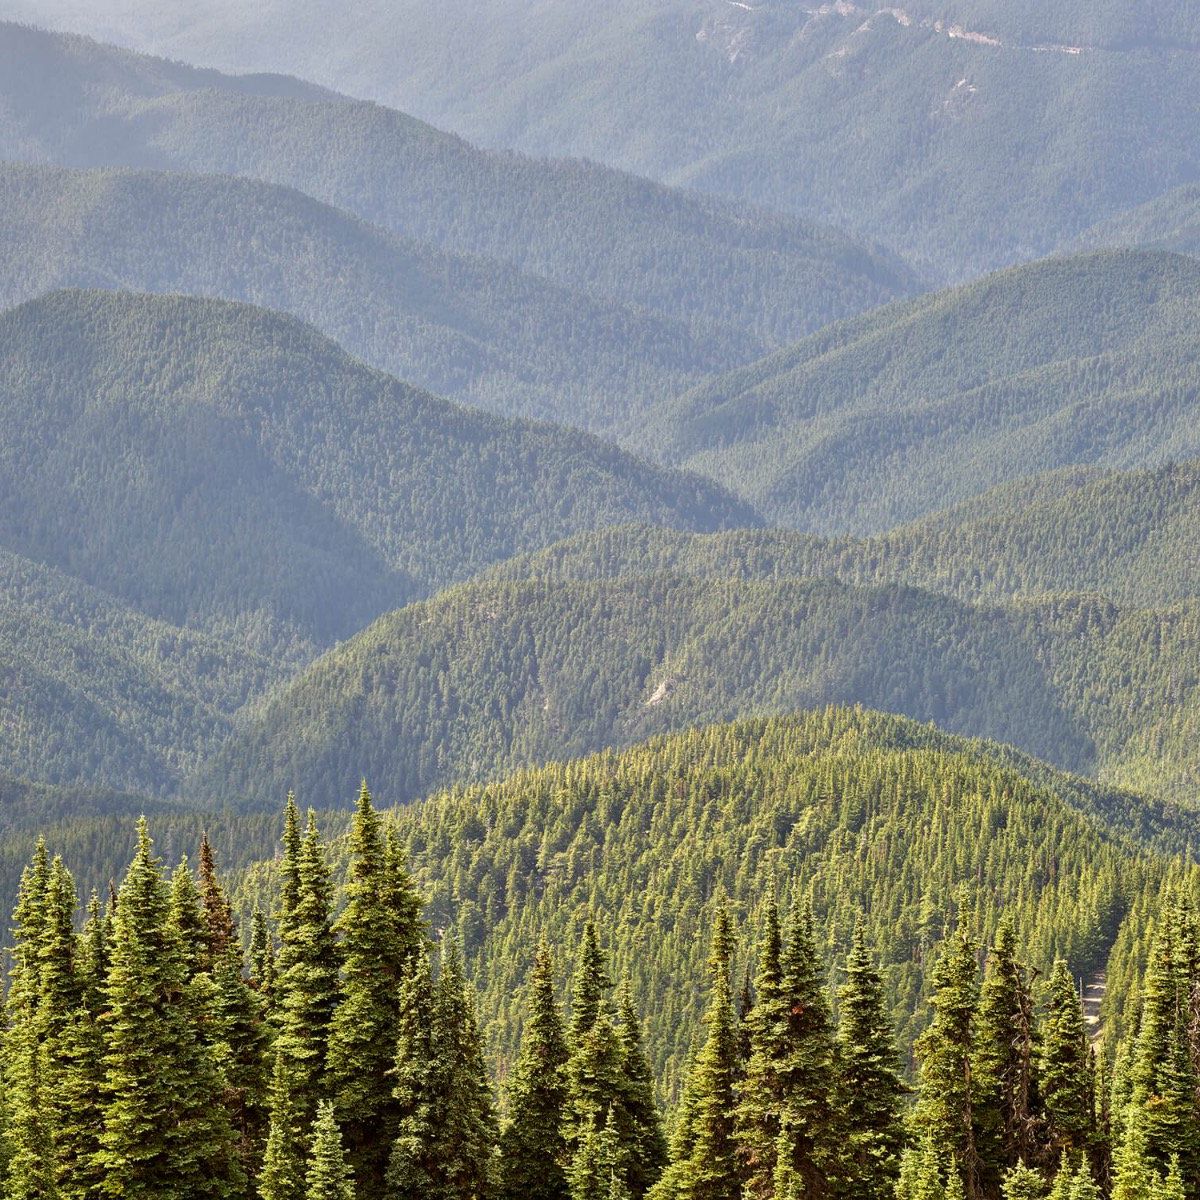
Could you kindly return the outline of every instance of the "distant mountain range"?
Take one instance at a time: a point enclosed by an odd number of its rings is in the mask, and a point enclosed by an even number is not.
[[[1195,419],[1200,370],[1200,261],[1152,251],[1111,251],[1046,260],[989,276],[965,286],[897,303],[827,328],[790,348],[710,381],[646,414],[642,443],[657,446],[665,460],[700,470],[738,490],[771,520],[825,533],[881,531],[1018,477],[1063,466],[1090,464],[1131,468],[1200,454],[1200,428]]]
[[[1200,17],[1184,0],[1016,0],[908,0],[896,6],[717,0],[562,0],[550,6],[517,0],[449,0],[434,6],[412,0],[367,0],[350,7],[327,0],[268,0],[252,5],[216,0],[166,6],[145,0],[2,0],[0,13],[229,69],[283,71],[404,109],[483,143],[541,153],[583,155],[665,181],[824,219],[889,242],[928,270],[959,278],[1050,252],[1098,221],[1200,177],[1193,96],[1200,85]],[[371,146],[355,139],[350,150],[366,160]]]

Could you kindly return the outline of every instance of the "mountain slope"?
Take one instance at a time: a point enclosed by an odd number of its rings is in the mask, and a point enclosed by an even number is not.
[[[0,414],[6,433],[0,448],[0,545],[101,588],[153,618],[195,626],[274,649],[326,644],[359,628],[379,612],[523,548],[531,549],[566,533],[632,518],[702,529],[754,521],[754,515],[704,480],[659,470],[582,434],[482,415],[430,397],[365,367],[300,322],[246,306],[209,300],[66,291],[0,314]]]
[[[396,800],[414,798],[436,786],[490,776],[504,769],[631,743],[647,735],[750,714],[789,712],[826,703],[858,703],[939,723],[949,730],[1005,740],[1060,766],[1195,802],[1200,792],[1193,747],[1200,720],[1200,613],[1195,602],[1159,611],[1123,610],[1099,598],[1071,597],[984,609],[904,587],[865,588],[787,578],[740,580],[640,574],[611,580],[476,582],[389,615],[309,667],[210,759],[184,792],[210,804],[235,794],[261,804],[291,787],[310,787],[322,803],[364,773]]]
[[[1110,247],[1131,247],[1162,250],[1200,256],[1200,185],[1188,184],[1168,191],[1144,203],[1116,215],[1086,230],[1073,244],[1076,249],[1090,249]]]
[[[294,80],[227,77],[131,54],[90,42],[0,23],[0,157],[78,167],[115,166],[240,175],[295,188],[388,230],[453,252],[503,261],[577,291],[636,305],[677,320],[715,324],[774,345],[914,288],[913,274],[893,258],[826,228],[682,193],[585,162],[545,162],[482,151],[396,111],[335,96]]]
[[[647,1019],[650,1050],[664,1092],[673,1095],[687,1057],[686,1037],[704,1000],[693,984],[701,972],[712,901],[728,897],[739,934],[737,977],[754,955],[761,905],[774,879],[784,902],[802,899],[813,905],[821,952],[840,960],[858,924],[881,956],[903,1045],[923,1026],[922,963],[942,933],[946,913],[970,893],[982,928],[990,933],[1001,910],[1011,911],[1030,962],[1040,968],[1062,954],[1079,974],[1103,966],[1126,913],[1161,884],[1167,866],[1128,836],[1135,828],[1178,847],[1194,836],[1195,818],[1148,808],[1140,799],[1087,786],[996,746],[970,742],[895,717],[837,709],[789,718],[694,730],[616,753],[516,774],[495,784],[430,799],[397,812],[394,822],[427,894],[434,929],[457,928],[481,993],[481,1014],[501,1074],[513,1051],[518,1000],[533,950],[543,933],[556,947],[576,947],[583,920],[594,914],[611,943],[617,977],[631,980]],[[270,908],[274,870],[268,864],[243,888],[242,903]]]
[[[507,413],[540,416],[556,411],[573,414],[572,424],[615,426],[625,412],[762,352],[761,342],[711,329],[698,336],[681,322],[612,302],[601,302],[495,263],[454,256],[386,233],[292,190],[246,180],[128,171],[79,171],[5,163],[0,169],[0,305],[10,305],[60,287],[98,287],[151,292],[180,292],[258,303],[309,321],[370,364],[450,398]]]
[[[1003,272],[964,287],[896,304],[836,325],[752,366],[732,372],[654,410],[644,421],[645,438],[660,437],[665,456],[733,485],[773,519],[824,533],[883,530],[1022,475],[1072,464],[1137,467],[1200,454],[1194,398],[1198,381],[1197,315],[1200,311],[1200,262],[1162,253],[1120,251],[1045,261]]]
[[[970,601],[1028,598],[1073,591],[1099,592],[1123,607],[1167,606],[1200,597],[1200,562],[1194,550],[1200,539],[1200,460],[1126,473],[1085,467],[1066,468],[1014,481],[918,521],[871,538],[826,538],[784,529],[738,530],[710,535],[692,535],[648,527],[628,527],[591,532],[503,562],[488,570],[488,578],[553,580],[560,583],[662,572],[729,579],[832,578],[859,584],[903,583]]]
[[[534,6],[521,0],[451,0],[433,7],[414,0],[364,0],[351,10],[330,0],[273,0],[249,6],[221,0],[167,7],[144,0],[5,0],[0,11],[234,69],[280,69],[414,112],[478,140],[539,153],[581,154],[678,184],[820,216],[896,244],[917,260],[958,277],[1047,253],[1096,221],[1200,176],[1193,96],[1200,84],[1200,21],[1186,0],[1047,4],[1024,0],[908,0],[897,6],[713,0],[617,0],[601,5],[579,0]]]
[[[53,783],[96,784],[160,795],[173,793],[180,774],[194,768],[200,755],[231,734],[237,709],[285,677],[298,664],[259,656],[246,648],[146,617],[135,609],[56,570],[0,550],[0,760],[0,772]]]

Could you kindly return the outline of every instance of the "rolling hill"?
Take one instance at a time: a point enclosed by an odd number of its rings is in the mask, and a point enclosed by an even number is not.
[[[859,584],[902,583],[969,601],[1008,601],[1076,591],[1100,593],[1123,607],[1167,606],[1200,597],[1200,563],[1194,551],[1200,536],[1200,463],[1194,460],[1159,468],[1124,472],[1088,467],[1065,468],[1017,480],[877,537],[831,539],[779,528],[694,535],[645,526],[593,531],[496,565],[486,573],[489,578],[554,580],[560,583],[655,573],[734,579],[828,578]]]
[[[677,321],[721,326],[728,336],[748,336],[775,345],[915,288],[913,273],[890,255],[824,227],[691,195],[582,161],[549,162],[479,150],[404,114],[281,77],[230,77],[11,24],[0,24],[0,158],[75,167],[122,167],[235,175],[292,187],[396,234],[457,254],[503,261],[574,291],[639,307]]]
[[[712,0],[614,0],[610,3],[451,0],[433,7],[413,0],[365,0],[350,10],[329,0],[273,0],[249,6],[224,0],[165,6],[142,0],[3,0],[3,14],[109,37],[145,49],[239,70],[281,70],[408,110],[478,141],[538,153],[583,155],[676,184],[828,219],[897,246],[921,263],[957,278],[1048,253],[1095,222],[1200,177],[1193,96],[1200,81],[1200,19],[1185,0],[1112,0],[1047,4],[1024,0],[908,0],[896,6]]]
[[[573,424],[612,428],[647,404],[763,352],[763,344],[751,336],[708,327],[698,334],[685,322],[612,301],[597,300],[497,263],[455,255],[400,238],[288,188],[248,180],[159,172],[77,170],[9,163],[0,165],[0,305],[8,306],[58,288],[75,287],[201,295],[254,303],[307,320],[367,363],[449,398],[503,413],[541,417],[558,411]]]
[[[1194,601],[1161,610],[1124,610],[1098,597],[1069,596],[1010,605],[979,607],[902,586],[865,587],[785,577],[735,580],[668,574],[597,580],[471,583],[383,617],[361,634],[328,652],[277,694],[185,783],[185,795],[204,803],[268,803],[290,787],[305,789],[312,802],[330,808],[350,780],[366,774],[395,801],[414,799],[436,787],[490,777],[504,770],[631,743],[649,735],[752,714],[787,713],[827,703],[854,703],[936,722],[948,730],[1005,741],[1067,769],[1195,804],[1200,796],[1193,746],[1200,719],[1200,611]]]
[[[657,738],[631,749],[515,774],[489,785],[436,796],[398,811],[393,819],[427,897],[433,929],[458,931],[479,990],[481,1015],[500,1076],[511,1061],[527,965],[542,934],[558,949],[560,977],[567,975],[584,920],[594,913],[611,946],[616,978],[630,980],[647,1021],[649,1046],[663,1094],[675,1095],[704,996],[698,988],[713,903],[728,897],[739,936],[737,978],[754,954],[761,904],[774,880],[782,899],[812,903],[822,953],[839,962],[858,924],[884,960],[888,996],[905,1046],[925,1022],[922,964],[942,934],[947,912],[971,897],[982,929],[991,931],[1001,910],[1011,911],[1030,962],[1039,968],[1062,954],[1078,975],[1104,967],[1127,914],[1156,894],[1164,879],[1187,872],[1152,852],[1179,850],[1195,838],[1195,818],[1062,775],[1000,746],[968,741],[900,718],[857,710],[831,709],[781,719],[748,721]],[[239,896],[244,907],[274,903],[275,866],[269,862],[248,876]],[[389,783],[376,793],[384,803],[393,798]]]
[[[1072,245],[1082,250],[1112,247],[1125,247],[1162,250],[1191,255],[1200,254],[1200,185],[1188,184],[1168,191],[1142,204],[1120,213],[1086,230]]]
[[[753,513],[698,477],[662,471],[587,436],[536,424],[508,421],[456,407],[367,368],[301,322],[254,308],[215,300],[64,291],[0,314],[0,340],[7,349],[0,368],[0,546],[65,572],[158,619],[278,651],[329,644],[401,601],[468,575],[492,561],[576,531],[632,518],[702,529],[755,521]]]
[[[1196,409],[1200,263],[1186,257],[1155,252],[1116,251],[1049,260],[1005,271],[960,288],[896,304],[833,326],[756,364],[714,380],[652,411],[642,424],[645,443],[657,437],[666,459],[710,474],[738,490],[772,520],[823,533],[867,533],[889,528],[1023,475],[1069,465],[1093,464],[1125,468],[1157,464],[1200,454]]]

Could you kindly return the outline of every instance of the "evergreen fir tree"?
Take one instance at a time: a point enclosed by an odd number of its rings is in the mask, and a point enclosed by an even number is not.
[[[585,923],[572,984],[570,1038],[573,1047],[579,1042],[585,1033],[591,1029],[604,1007],[606,995],[612,984],[599,942],[594,922],[590,919]]]
[[[108,967],[107,924],[97,893],[93,893],[87,910],[88,914],[76,957],[77,1007],[69,1016],[60,1041],[54,1103],[54,1113],[58,1187],[63,1200],[92,1200],[99,1195],[103,1176],[96,1162],[103,1112],[104,1066],[104,1044],[99,1022]]]
[[[625,1181],[628,1174],[628,1167],[621,1150],[621,1142],[611,1119],[601,1127],[591,1120],[581,1134],[568,1171],[569,1195],[571,1200],[629,1200],[631,1194]]]
[[[1149,1160],[1144,1116],[1138,1107],[1131,1105],[1122,1122],[1122,1137],[1113,1154],[1113,1175],[1111,1195],[1112,1200],[1151,1200],[1155,1176]]]
[[[200,842],[198,883],[205,925],[201,968],[210,972],[224,955],[228,947],[236,938],[237,934],[231,906],[218,878],[215,857],[208,835],[204,833]]]
[[[301,1114],[292,1093],[292,1077],[284,1050],[276,1049],[271,1089],[269,1122],[262,1167],[258,1176],[258,1194],[261,1200],[303,1200],[305,1188],[304,1169],[306,1154],[307,1131],[303,1127]]]
[[[618,1101],[610,1112],[610,1124],[619,1140],[626,1165],[624,1180],[630,1196],[637,1200],[658,1180],[667,1162],[667,1144],[654,1094],[653,1075],[642,1044],[641,1023],[633,998],[632,990],[626,980],[617,991],[617,1029],[621,1060],[621,1083]]]
[[[495,1117],[473,1002],[468,990],[457,945],[451,938],[444,949],[442,967],[436,982],[431,985],[427,963],[423,955],[402,985],[395,1095],[399,1115],[398,1130],[387,1169],[386,1193],[390,1200],[476,1200],[488,1193],[492,1179],[496,1141]]]
[[[780,1129],[780,1113],[783,1097],[780,1069],[787,1052],[787,1037],[789,1026],[788,1000],[782,989],[782,937],[777,906],[772,894],[765,907],[754,985],[755,1002],[746,1019],[749,1048],[744,1077],[739,1086],[736,1133],[744,1166],[746,1197],[767,1200],[774,1192],[777,1147]]]
[[[393,1096],[392,1070],[397,1036],[399,988],[419,934],[403,923],[409,914],[392,909],[397,895],[397,864],[392,861],[379,817],[363,782],[349,836],[350,859],[345,906],[338,920],[344,959],[341,995],[329,1029],[327,1064],[329,1088],[334,1099],[361,1200],[374,1200],[382,1194],[389,1145],[397,1132],[398,1114]]]
[[[859,928],[846,963],[846,979],[839,991],[838,1062],[839,1110],[845,1123],[845,1143],[848,1186],[861,1200],[878,1200],[891,1195],[897,1178],[904,1139],[901,1108],[906,1089],[902,1079],[891,1026],[887,1017],[883,980],[866,947],[865,938]]]
[[[507,1084],[507,1120],[501,1135],[497,1200],[565,1200],[569,1193],[566,1174],[567,1146],[563,1131],[566,1118],[567,1090],[565,1072],[568,1056],[565,1032],[554,994],[552,957],[544,939],[538,947],[530,979],[520,1054]]]
[[[170,892],[170,919],[175,931],[178,948],[189,980],[205,969],[207,934],[207,928],[201,906],[200,893],[185,855],[172,874]]]
[[[398,1113],[397,1134],[391,1149],[386,1178],[387,1200],[419,1200],[434,1193],[437,1166],[432,1153],[439,1102],[439,1065],[434,1059],[434,987],[428,954],[422,952],[400,986],[398,1026],[393,1097]]]
[[[1094,1113],[1091,1057],[1081,1003],[1073,978],[1064,960],[1055,961],[1048,983],[1040,1065],[1041,1086],[1051,1145],[1055,1160],[1064,1153],[1074,1158],[1090,1146],[1094,1133]]]
[[[975,1141],[979,1166],[979,1184],[985,1195],[997,1195],[1005,1173],[1021,1159],[1033,1160],[1040,1142],[1039,1102],[1034,1071],[1035,1051],[1032,998],[1026,968],[1016,958],[1016,935],[1011,916],[1001,920],[987,963],[980,994],[974,1039],[972,1100],[975,1118]]]
[[[688,1157],[674,1159],[650,1194],[656,1200],[738,1200],[741,1194],[742,1174],[734,1127],[736,1100],[735,1086],[739,1067],[737,1026],[732,1004],[730,975],[733,947],[727,911],[723,906],[717,910],[709,959],[710,999],[705,1017],[706,1037],[693,1062],[688,1084],[689,1128],[687,1138]]]
[[[843,1148],[843,1131],[836,1105],[836,1056],[832,1019],[809,913],[799,905],[793,909],[784,941],[781,988],[788,1007],[785,1055],[778,1067],[782,1094],[780,1121],[781,1147],[786,1147],[790,1158],[785,1170],[804,1196],[813,1200],[830,1196],[838,1189]]]
[[[274,1018],[277,1029],[276,1044],[289,1077],[289,1097],[302,1129],[307,1130],[315,1119],[317,1104],[326,1095],[326,1066],[330,1031],[339,993],[339,952],[331,918],[332,892],[327,861],[314,816],[310,812],[305,833],[296,852],[295,887],[291,911],[281,924],[275,993]]]
[[[47,1092],[49,1057],[33,1020],[24,1019],[10,1030],[5,1049],[6,1067],[6,1134],[8,1154],[8,1169],[4,1193],[6,1200],[58,1200],[55,1166],[54,1126],[50,1098]]]
[[[933,1021],[917,1041],[916,1050],[920,1068],[920,1091],[912,1122],[918,1134],[949,1151],[970,1200],[978,1196],[971,1082],[971,1064],[975,1016],[978,1000],[978,971],[975,946],[964,918],[946,940],[931,975]]]
[[[138,851],[121,887],[114,918],[105,1012],[105,1109],[97,1162],[104,1173],[104,1193],[127,1200],[159,1200],[170,1195],[202,1200],[239,1196],[244,1185],[235,1151],[234,1138],[222,1100],[222,1083],[196,1030],[197,1015],[187,993],[187,959],[171,917],[172,891],[165,882],[144,821],[138,827]]]
[[[1152,1200],[1186,1200],[1186,1192],[1178,1158],[1172,1157],[1166,1175],[1160,1179],[1156,1179],[1151,1191]]]
[[[1104,1200],[1103,1193],[1094,1179],[1085,1154],[1082,1159],[1072,1179],[1068,1193],[1068,1200]]]
[[[1200,1117],[1197,1112],[1198,1075],[1191,1058],[1189,1036],[1190,1000],[1183,989],[1171,922],[1165,915],[1159,924],[1144,978],[1142,1017],[1132,1072],[1132,1104],[1139,1109],[1143,1118],[1148,1160],[1155,1169],[1165,1170],[1172,1156],[1179,1155],[1183,1177],[1191,1179],[1200,1174]]]
[[[332,1102],[322,1102],[319,1106],[311,1137],[312,1149],[306,1179],[305,1200],[354,1200],[354,1190],[351,1180],[351,1172],[346,1160]]]
[[[443,1103],[437,1115],[435,1151],[444,1180],[442,1195],[457,1200],[473,1200],[486,1195],[491,1181],[497,1139],[496,1116],[479,1033],[475,1002],[465,978],[461,952],[456,940],[449,937],[444,946],[441,969],[434,990],[434,1019],[433,1038],[434,1060],[441,1069]]]
[[[1006,1172],[1002,1184],[1001,1192],[1002,1200],[1043,1200],[1047,1192],[1045,1180],[1041,1173],[1027,1166],[1024,1162],[1020,1161]]]

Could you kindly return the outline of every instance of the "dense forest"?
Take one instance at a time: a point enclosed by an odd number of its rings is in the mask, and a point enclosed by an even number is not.
[[[147,0],[2,0],[0,14],[92,34],[157,53],[241,71],[282,71],[402,109],[481,143],[539,153],[580,155],[736,201],[819,217],[893,245],[927,270],[959,278],[1051,252],[1093,223],[1197,178],[1195,91],[1200,30],[1194,5],[1178,0],[910,0],[895,6],[706,0],[561,1],[551,7],[495,0],[482,12],[475,0],[448,0],[436,9],[414,0],[361,0],[352,12],[332,0],[277,1],[253,6],[222,0],[166,11]]]
[[[451,399],[511,415],[553,418],[601,431],[618,429],[651,402],[661,400],[712,373],[758,357],[774,344],[723,324],[695,323],[568,289],[498,262],[455,254],[393,235],[293,190],[250,180],[179,173],[65,169],[5,163],[0,166],[0,200],[7,214],[0,236],[0,303],[11,305],[65,286],[203,295],[254,303],[307,320],[369,364]]]
[[[731,579],[834,578],[850,583],[902,583],[972,601],[1031,599],[1064,592],[1096,592],[1124,607],[1162,607],[1188,600],[1200,593],[1200,564],[1192,550],[1200,533],[1200,463],[1195,460],[1131,472],[1078,466],[1028,476],[883,534],[866,538],[828,538],[776,528],[693,535],[652,526],[600,529],[497,564],[486,575],[515,580],[541,578],[560,582],[659,573]]]
[[[668,458],[723,479],[774,521],[824,533],[878,532],[1024,475],[1070,465],[1145,466],[1193,456],[1200,450],[1193,423],[1196,308],[1200,298],[1200,263],[1185,256],[1146,251],[1111,251],[1042,261],[836,323],[789,349],[715,379],[652,411],[643,422],[644,437]]]
[[[698,841],[688,903],[672,903],[636,933],[602,890],[577,891],[570,877],[586,860],[544,841],[540,907],[576,932],[570,961],[558,960],[540,920],[511,924],[503,963],[522,983],[504,989],[509,1045],[489,1055],[469,917],[445,925],[436,892],[424,893],[408,863],[434,851],[433,839],[379,817],[364,784],[335,868],[315,818],[287,802],[271,907],[239,921],[207,838],[168,872],[142,820],[132,863],[106,901],[93,893],[78,933],[76,884],[64,861],[39,841],[22,876],[15,910],[3,1056],[5,1194],[15,1197],[168,1196],[314,1200],[544,1197],[550,1200],[854,1197],[1101,1197],[1110,1180],[1114,1196],[1186,1196],[1198,1179],[1196,1052],[1188,1034],[1196,996],[1194,878],[1175,877],[1103,834],[1094,822],[997,767],[914,748],[879,752],[903,727],[832,712],[805,722],[718,730],[650,747],[605,784],[588,763],[563,778],[579,802],[603,805],[609,830],[637,823],[631,773],[657,790],[652,835],[673,858],[672,809],[693,830],[710,822],[671,780],[679,768],[709,771],[708,804],[749,815],[758,796],[778,791],[771,764],[788,771],[787,800],[732,861],[720,836]],[[835,808],[882,847],[888,797],[932,800],[942,823],[937,855],[947,890],[923,890],[917,927],[898,926],[887,896],[843,869],[818,878],[800,844],[817,833],[802,811]],[[1002,916],[997,892],[959,888],[971,875],[951,837],[969,820],[964,804],[1002,841],[1041,833],[1051,858],[1025,860]],[[1097,1038],[1086,1022],[1074,971],[1096,967],[1126,912],[1148,947],[1126,964],[1127,1004]],[[637,1001],[646,965],[675,950],[689,965],[666,977],[687,1005],[671,1013],[654,1003],[649,1044]],[[534,899],[518,852],[480,927],[492,927]],[[928,1015],[916,1041],[896,1040],[897,974],[921,996]],[[562,787],[518,776],[513,785],[538,807],[566,800]],[[654,1033],[679,1041],[674,1080],[653,1068]],[[1081,853],[1058,891],[1045,871],[1068,845]],[[826,761],[796,777],[804,742],[826,742]],[[474,807],[481,832],[513,822],[485,802]],[[620,901],[668,900],[660,885],[635,893],[626,878]],[[457,854],[478,838],[460,826],[452,839]],[[853,735],[876,738],[875,753],[855,753]],[[985,838],[961,841],[996,862]],[[910,859],[911,881],[931,881]],[[655,1097],[672,1098],[666,1122]]]
[[[777,345],[919,287],[916,274],[894,254],[814,222],[672,189],[588,162],[534,159],[482,150],[397,111],[351,100],[294,79],[230,76],[0,21],[0,91],[5,101],[0,119],[0,151],[7,159],[72,167],[122,167],[244,177],[293,188],[388,231],[455,254],[498,260],[569,289],[648,310],[679,321],[731,327]]]
[[[327,653],[255,708],[183,784],[183,794],[209,804],[270,803],[289,788],[304,788],[321,806],[330,806],[347,776],[387,779],[397,800],[419,797],[435,786],[486,778],[502,770],[633,742],[647,735],[745,715],[792,712],[828,703],[857,703],[937,723],[948,730],[1006,741],[1064,768],[1193,804],[1200,784],[1194,751],[1200,720],[1200,611],[1193,601],[1161,609],[1123,609],[1097,596],[1063,595],[1014,603],[974,605],[901,585],[859,586],[801,577],[729,579],[718,571],[707,577],[669,572],[567,582],[532,574],[521,581],[472,582],[388,615]],[[740,537],[719,546],[736,554]]]

